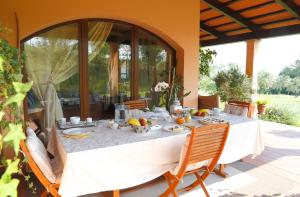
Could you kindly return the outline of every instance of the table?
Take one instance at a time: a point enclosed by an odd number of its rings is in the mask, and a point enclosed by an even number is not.
[[[49,143],[48,150],[61,160],[63,172],[59,192],[60,195],[69,197],[105,191],[117,190],[135,186],[147,182],[156,178],[168,171],[175,168],[179,160],[181,147],[185,142],[186,135],[190,132],[176,133],[168,132],[161,130],[152,131],[148,134],[137,134],[129,129],[113,130],[103,125],[96,128],[88,128],[95,131],[87,138],[76,140],[63,137],[59,130],[56,132],[54,131]],[[221,157],[219,163],[224,164],[231,163],[251,154],[255,156],[261,153],[263,149],[263,144],[262,135],[259,126],[259,121],[230,115],[225,115],[220,117],[232,123],[227,142]],[[193,125],[200,126],[202,125],[193,120]],[[164,125],[171,124],[165,121],[159,123]]]

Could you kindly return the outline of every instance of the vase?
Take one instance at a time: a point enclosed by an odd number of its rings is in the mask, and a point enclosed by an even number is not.
[[[257,106],[258,114],[264,114],[266,109],[266,105],[264,104],[260,104],[258,105]]]

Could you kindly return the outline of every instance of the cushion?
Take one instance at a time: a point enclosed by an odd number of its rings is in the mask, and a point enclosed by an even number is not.
[[[191,134],[187,135],[185,143],[182,147],[181,149],[180,158],[178,165],[176,166],[174,170],[170,171],[173,175],[176,175],[179,171],[184,161],[188,146],[189,146],[190,140],[190,135]],[[211,159],[207,160],[195,163],[196,164],[191,164],[187,166],[186,171],[189,171],[200,168],[203,166],[204,166],[208,165],[211,160],[209,160]]]
[[[226,104],[225,107],[224,112],[227,113],[239,116],[246,117],[247,117],[248,112],[248,108],[247,107],[239,106],[228,104]]]
[[[36,135],[32,129],[28,128],[27,129],[27,135],[26,144],[29,152],[31,156],[44,175],[51,183],[55,183],[56,179],[56,177],[54,173],[50,164],[50,160],[48,156],[48,154],[45,147],[38,137]]]

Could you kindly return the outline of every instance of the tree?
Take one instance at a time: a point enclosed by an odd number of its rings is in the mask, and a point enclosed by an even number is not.
[[[227,101],[233,100],[242,101],[250,101],[251,99],[251,81],[246,75],[241,72],[237,65],[235,67],[231,67],[228,71],[222,71],[218,73],[214,80],[216,84],[217,90],[217,92],[220,96],[221,100],[226,102]]]
[[[258,92],[263,94],[267,94],[271,92],[271,88],[272,88],[274,82],[274,78],[272,74],[266,71],[260,71],[258,74]]]
[[[286,67],[281,71],[279,75],[282,76],[282,75],[289,76],[291,78],[293,78],[300,77],[300,60],[296,60],[294,64],[291,65]]]
[[[207,49],[201,49],[200,47],[200,66],[199,71],[201,76],[202,75],[209,76],[210,71],[210,67],[213,62],[213,59],[217,54],[215,50]]]

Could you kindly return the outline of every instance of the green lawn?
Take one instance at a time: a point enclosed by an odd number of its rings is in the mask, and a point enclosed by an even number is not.
[[[300,99],[299,95],[298,97],[287,95],[258,95],[261,97],[265,98],[265,97],[269,98],[270,103],[268,104],[271,106],[275,106],[284,107],[295,114],[296,126],[300,126]]]

